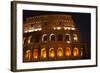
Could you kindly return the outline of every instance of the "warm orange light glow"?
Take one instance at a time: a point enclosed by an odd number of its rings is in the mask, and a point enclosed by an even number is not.
[[[61,28],[62,27],[57,27],[57,30],[60,30]]]
[[[68,47],[67,46],[65,53],[66,56],[71,56],[71,49]]]
[[[74,41],[78,41],[78,37],[77,34],[73,34],[73,37]]]
[[[67,27],[64,27],[64,30],[67,30]]]
[[[38,29],[31,28],[30,29],[24,30],[24,33],[32,32],[37,31],[41,31],[43,29],[41,28],[36,28]]]
[[[34,49],[33,53],[33,57],[34,59],[38,59],[38,49]]]
[[[46,48],[42,48],[41,51],[41,58],[46,58]]]
[[[78,56],[79,55],[79,51],[78,48],[74,48],[73,50],[73,54],[74,56]]]
[[[68,30],[71,30],[70,26],[69,28],[68,26]]]
[[[53,27],[54,30],[56,30],[56,27]]]
[[[71,35],[67,33],[66,34],[66,41],[67,43],[71,43]]]
[[[55,29],[59,30],[62,28],[60,27],[53,27],[54,30],[57,30]]]
[[[25,60],[27,60],[27,61],[31,60],[31,53],[32,55],[31,50],[27,50],[25,54]]]
[[[28,39],[28,44],[32,43],[31,42],[31,40],[32,36],[29,36]]]
[[[54,48],[50,48],[49,53],[49,57],[53,57],[52,58],[56,55],[55,54]]]
[[[75,30],[75,28],[73,27],[70,29]]]
[[[58,57],[62,57],[63,55],[63,50],[60,46],[57,50],[57,55]]]

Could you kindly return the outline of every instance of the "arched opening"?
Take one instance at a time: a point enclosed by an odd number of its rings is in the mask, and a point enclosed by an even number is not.
[[[81,56],[83,56],[83,49],[82,47],[80,52]]]
[[[77,34],[73,34],[73,41],[78,41],[78,37]]]
[[[70,34],[66,34],[65,39],[65,40],[68,44],[69,42],[70,44],[71,38]]]
[[[73,51],[73,56],[79,56],[79,52],[78,48],[74,48]]]
[[[32,54],[31,50],[26,50],[25,53],[24,58],[26,61],[30,61],[31,59]]]
[[[55,52],[54,48],[50,48],[49,51],[49,56],[50,58],[54,58],[55,56]]]
[[[33,52],[33,59],[38,59],[38,49],[34,49]]]
[[[65,55],[67,56],[71,56],[71,50],[68,46],[65,51]]]
[[[57,50],[57,57],[62,57],[63,55],[63,48],[59,47]]]
[[[55,34],[50,34],[50,39],[51,41],[55,41],[56,37]]]
[[[32,36],[29,36],[28,39],[28,43],[29,45],[32,41]]]
[[[41,51],[41,58],[46,58],[46,48],[42,48]]]
[[[47,34],[43,34],[42,39],[43,42],[46,42],[47,40]]]

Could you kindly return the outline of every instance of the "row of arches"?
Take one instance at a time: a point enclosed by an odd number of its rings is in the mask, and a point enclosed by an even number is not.
[[[51,41],[55,41],[55,40],[59,41],[63,41],[63,38],[65,38],[65,42],[66,40],[67,42],[72,40],[71,39],[74,41],[77,41],[78,39],[78,35],[77,34],[73,34],[71,38],[71,35],[67,33],[67,34],[64,35],[66,36],[61,35],[63,34],[58,34],[57,36],[54,34],[50,34],[49,39]],[[46,42],[48,39],[48,35],[47,34],[43,34],[42,39],[43,42]]]
[[[78,35],[77,34],[73,34],[71,38],[71,35],[69,34],[65,34],[65,36],[64,36],[61,34],[56,35],[54,34],[50,34],[49,38],[47,34],[43,34],[42,37],[42,42],[47,42],[48,40],[53,41],[63,41],[64,38],[65,40],[65,42],[70,43],[72,39],[72,41],[78,41]],[[23,45],[26,41],[29,45],[31,43],[33,39],[32,40],[32,36],[29,36],[26,40],[26,37],[23,38]],[[38,39],[37,38],[37,40],[38,40]]]
[[[32,60],[32,59],[36,60],[40,58],[41,59],[46,59],[47,57],[51,58],[55,58],[55,57],[59,58],[63,58],[65,55],[66,59],[72,57],[76,57],[83,56],[83,48],[80,48],[80,49],[76,47],[73,49],[69,48],[71,47],[66,47],[65,50],[63,48],[59,47],[56,51],[54,48],[50,48],[48,53],[46,48],[42,48],[39,53],[39,49],[33,49],[33,51],[31,50],[26,50],[24,55],[24,59],[28,61]]]

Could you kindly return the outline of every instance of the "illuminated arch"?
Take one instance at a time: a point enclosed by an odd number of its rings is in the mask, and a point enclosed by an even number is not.
[[[65,55],[67,56],[71,56],[71,50],[68,46],[65,51]]]
[[[54,56],[55,58],[55,52],[54,48],[50,48],[49,51],[49,57],[53,58]]]
[[[79,56],[79,52],[78,48],[75,47],[73,50],[73,56]]]
[[[31,50],[26,50],[25,55],[24,56],[25,60],[30,61],[31,59],[32,54]]]
[[[33,57],[34,59],[38,59],[38,49],[34,49],[33,52]]]
[[[55,41],[56,37],[55,34],[50,34],[50,39],[51,41]]]
[[[47,40],[47,34],[43,34],[42,39],[43,42],[46,42]]]
[[[41,51],[41,58],[46,58],[46,48],[42,48]]]
[[[73,34],[73,41],[78,41],[78,37],[77,34]]]
[[[30,44],[32,40],[32,36],[29,36],[28,39],[28,44]]]
[[[63,55],[63,48],[59,47],[57,50],[57,55],[58,57],[62,57]]]
[[[83,56],[83,49],[82,47],[80,52],[81,56]]]
[[[68,43],[70,43],[71,39],[71,35],[67,33],[65,37],[65,41]]]

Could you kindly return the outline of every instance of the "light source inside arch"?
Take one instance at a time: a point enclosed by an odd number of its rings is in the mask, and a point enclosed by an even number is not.
[[[73,34],[73,41],[77,41],[78,39],[78,38],[77,34]]]
[[[46,48],[42,48],[41,51],[41,58],[46,58]]]
[[[51,58],[55,57],[55,53],[54,48],[50,48],[49,51],[49,57],[51,57]]]
[[[28,39],[28,44],[30,44],[32,39],[32,36],[29,36]]]
[[[63,48],[59,47],[57,50],[57,55],[58,57],[62,57],[63,55]]]
[[[66,34],[65,39],[65,40],[67,43],[71,43],[71,38],[70,34]]]
[[[66,56],[71,56],[71,49],[68,47],[67,46],[65,53]]]
[[[62,27],[57,27],[57,30],[60,30],[61,28]]]
[[[34,59],[38,59],[38,49],[34,49],[33,52],[33,57]]]
[[[31,59],[31,54],[32,56],[31,50],[26,50],[25,55],[25,57],[24,57],[26,61],[30,61]]]
[[[78,48],[74,48],[73,51],[73,56],[78,56],[79,55],[79,51]]]

